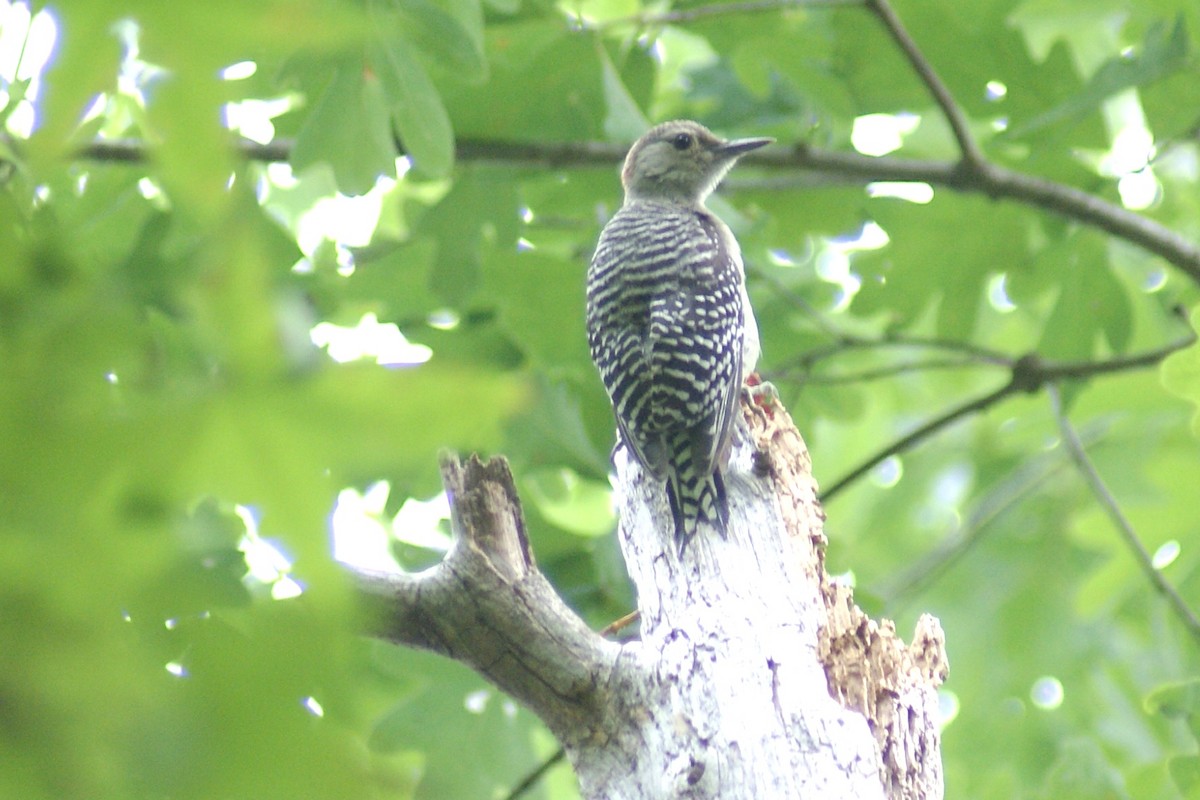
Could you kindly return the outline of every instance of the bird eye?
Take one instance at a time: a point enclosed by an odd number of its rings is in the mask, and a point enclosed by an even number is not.
[[[693,138],[689,133],[680,133],[673,137],[672,142],[673,145],[676,149],[681,151],[686,150],[692,146]]]

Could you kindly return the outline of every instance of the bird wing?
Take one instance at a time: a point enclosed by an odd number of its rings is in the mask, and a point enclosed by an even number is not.
[[[730,329],[728,345],[729,374],[714,410],[715,416],[712,428],[715,434],[706,454],[706,462],[710,469],[728,458],[728,451],[736,417],[741,386],[743,379],[743,345],[747,310],[743,306],[745,298],[744,271],[739,248],[732,234],[721,220],[707,213],[697,215],[713,248],[712,256],[718,281],[724,289],[732,293],[728,301],[736,313],[730,315]]]
[[[661,259],[673,266],[660,272],[671,279],[662,281],[649,306],[649,322],[645,337],[649,385],[653,394],[648,429],[675,435],[685,429],[690,432],[689,449],[698,474],[711,474],[730,442],[741,380],[744,313],[742,303],[744,281],[737,246],[722,223],[703,210],[681,211],[670,223],[687,231],[672,237],[674,246],[663,249]]]
[[[589,271],[588,341],[613,404],[621,436],[641,465],[660,478],[665,474],[681,434],[687,430],[690,455],[697,474],[711,474],[731,439],[742,369],[744,283],[737,246],[724,224],[702,209],[658,208],[653,216],[618,213],[605,229]],[[621,243],[639,241],[637,249]]]
[[[653,400],[652,372],[647,344],[651,318],[650,310],[652,287],[638,284],[629,274],[627,246],[621,245],[640,235],[639,220],[622,209],[605,227],[589,268],[588,285],[587,324],[589,347],[613,406],[621,440],[639,464],[659,479],[664,477],[667,466],[665,445],[660,437],[654,435],[648,422]]]

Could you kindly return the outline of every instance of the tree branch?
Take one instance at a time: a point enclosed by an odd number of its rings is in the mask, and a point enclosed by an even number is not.
[[[864,182],[922,182],[943,186],[957,191],[1019,201],[1108,232],[1163,258],[1200,284],[1200,246],[1163,225],[1082,190],[1045,179],[1017,172],[986,162],[971,170],[964,170],[952,162],[869,157],[854,153],[820,150],[800,143],[789,153],[764,153],[746,162],[768,165],[778,169],[804,169],[858,178]]]
[[[810,8],[822,8],[848,6],[864,6],[867,0],[744,0],[740,2],[728,2],[658,13],[639,14],[615,19],[592,25],[581,20],[581,27],[602,30],[625,25],[644,27],[660,25],[684,24],[702,19],[726,15],[741,15],[753,13]]]
[[[949,123],[960,150],[963,163],[968,170],[975,171],[987,161],[970,131],[969,122],[947,88],[907,31],[887,0],[867,0],[867,7],[878,17],[907,59],[920,79],[927,87]]]
[[[786,379],[798,371],[803,376],[809,375],[818,363],[850,351],[891,348],[917,348],[942,351],[952,354],[957,357],[942,359],[949,365],[972,365],[999,366],[1011,369],[1015,359],[1005,354],[967,342],[944,339],[897,335],[891,335],[877,339],[843,335],[830,327],[821,326],[824,332],[831,333],[836,338],[833,343],[806,351],[793,360],[794,366],[783,366],[774,373]]]
[[[726,537],[703,529],[681,556],[669,538],[670,514],[660,482],[645,474],[621,448],[615,457],[620,515],[618,539],[638,595],[642,636],[630,654],[653,654],[653,681],[671,691],[672,725],[646,736],[638,762],[653,758],[659,736],[672,740],[677,730],[694,730],[700,747],[672,742],[669,751],[687,778],[669,796],[739,798],[826,796],[876,797],[876,787],[853,776],[872,760],[860,751],[847,759],[852,741],[838,733],[841,744],[830,751],[826,739],[829,731],[862,732],[857,715],[843,716],[827,704],[829,695],[867,719],[877,747],[882,796],[893,799],[940,795],[940,745],[932,715],[936,687],[945,677],[947,666],[940,626],[931,618],[923,619],[908,647],[900,641],[890,621],[872,622],[853,602],[851,588],[831,583],[824,569],[825,538],[808,451],[786,410],[779,404],[745,404],[726,473],[730,518]],[[746,766],[759,760],[769,741],[776,762],[793,764],[771,783],[756,782]],[[816,786],[806,783],[804,766],[830,757],[844,765]],[[795,748],[794,731],[803,731],[800,751],[790,757],[776,747]],[[811,671],[813,658],[824,670]]]
[[[505,796],[505,800],[517,800],[535,787],[538,783],[553,767],[564,759],[566,754],[565,749],[560,747],[540,764],[524,778]]]
[[[523,520],[507,462],[498,458],[484,464],[474,457],[464,464],[449,456],[442,463],[443,482],[451,500],[455,544],[440,565],[416,575],[358,571],[353,575],[373,614],[372,633],[393,642],[434,651],[467,664],[535,712],[560,739],[602,725],[613,709],[604,688],[620,647],[593,633],[562,601],[536,566],[525,535]]]
[[[1152,558],[1087,454],[1083,445],[1065,413],[1057,386],[1052,384],[1047,387],[1055,417],[1068,454],[1091,491],[1111,520],[1142,571],[1153,586],[1166,600],[1173,611],[1194,638],[1200,640],[1200,620],[1160,571],[1154,567]]]
[[[954,162],[864,156],[858,153],[829,151],[798,143],[791,148],[747,156],[744,162],[778,170],[798,170],[854,179],[861,182],[923,182],[967,193],[981,193],[993,198],[1016,200],[1106,231],[1165,259],[1200,285],[1200,246],[1161,224],[1076,188],[983,162],[968,170]],[[613,167],[624,158],[627,145],[592,142],[514,142],[499,140],[460,139],[457,144],[458,160],[545,166],[551,168],[582,167]],[[143,142],[128,140],[97,140],[81,148],[77,154],[83,159],[135,164],[146,159],[147,149]],[[245,159],[261,161],[287,161],[293,144],[285,139],[264,145],[243,140],[235,145]]]
[[[1057,364],[1045,364],[1041,367],[1047,376],[1046,381],[1075,380],[1084,379],[1098,375],[1121,372],[1155,366],[1168,356],[1195,343],[1197,336],[1196,332],[1190,330],[1188,334],[1173,342],[1143,353],[1120,356],[1100,361],[1064,362]]]
[[[863,369],[857,372],[849,372],[834,374],[815,374],[806,371],[797,376],[794,371],[773,371],[764,376],[774,382],[780,380],[800,380],[803,384],[831,386],[870,382],[895,377],[899,375],[920,372],[982,366],[979,361],[962,357],[956,358],[930,358],[922,361],[906,361],[873,368]]]
[[[970,511],[932,551],[874,589],[874,593],[882,600],[887,617],[902,615],[910,602],[933,585],[957,563],[983,541],[990,528],[990,524],[1026,498],[1043,487],[1049,479],[1067,466],[1057,454],[1042,452],[1019,464],[1005,477],[992,484],[986,493],[972,502]],[[1089,444],[1099,439],[1103,432],[1100,425],[1092,425],[1084,430],[1082,438]]]
[[[1063,380],[1081,380],[1095,376],[1154,366],[1172,353],[1189,346],[1196,340],[1196,332],[1190,332],[1187,336],[1161,347],[1144,353],[1092,362],[1045,362],[1033,353],[1010,362],[1011,375],[1008,383],[992,392],[961,404],[931,420],[912,432],[879,450],[830,486],[821,495],[822,502],[827,502],[886,459],[904,452],[967,415],[984,410],[1017,393],[1033,393],[1052,383]]]
[[[982,192],[990,196],[1019,200],[1099,228],[1129,241],[1164,258],[1200,283],[1200,247],[1168,229],[1132,212],[1078,189],[998,167],[986,159],[970,131],[969,124],[962,110],[904,27],[887,0],[867,0],[868,6],[879,18],[937,102],[952,130],[962,155],[961,163],[938,168],[943,180],[929,180],[963,191]]]
[[[971,414],[985,409],[997,403],[1016,391],[1015,382],[1011,382],[990,393],[959,405],[928,422],[912,432],[879,450],[826,489],[820,495],[823,503],[827,503],[843,490],[888,458],[905,452],[942,429]]]
[[[941,795],[940,735],[936,722],[937,688],[947,671],[943,637],[935,619],[923,618],[911,645],[903,645],[890,622],[873,623],[854,604],[850,588],[831,584],[823,568],[825,539],[807,449],[785,409],[746,403],[726,475],[730,515],[728,535],[703,529],[683,555],[670,539],[670,512],[659,481],[645,473],[621,449],[615,459],[621,509],[618,539],[638,594],[640,637],[616,645],[593,633],[561,603],[534,565],[509,468],[501,458],[491,461],[443,459],[443,481],[450,499],[455,542],[441,564],[418,575],[356,574],[356,581],[376,612],[372,633],[399,643],[427,648],[466,663],[543,718],[576,768],[583,796],[590,798],[692,797],[698,800],[754,800],[766,796],[806,796],[819,789],[836,796],[895,799]],[[519,796],[539,778],[535,772],[509,794]]]

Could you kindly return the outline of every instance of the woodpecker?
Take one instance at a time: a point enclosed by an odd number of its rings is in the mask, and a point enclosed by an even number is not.
[[[672,121],[655,126],[632,146],[621,170],[624,204],[603,229],[587,275],[587,329],[590,352],[613,406],[620,440],[641,467],[665,485],[680,554],[703,522],[725,535],[729,515],[723,477],[743,378],[753,372],[759,353],[758,331],[747,297],[740,247],[729,228],[705,207],[705,200],[741,155],[773,142],[768,138],[723,140],[695,121]]]

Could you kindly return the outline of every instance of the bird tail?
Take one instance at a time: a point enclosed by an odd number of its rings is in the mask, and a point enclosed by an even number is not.
[[[729,516],[728,504],[723,478],[718,467],[713,466],[706,469],[686,448],[672,450],[674,456],[667,476],[666,491],[674,523],[675,540],[680,556],[703,523],[717,530],[723,538],[726,534]]]

